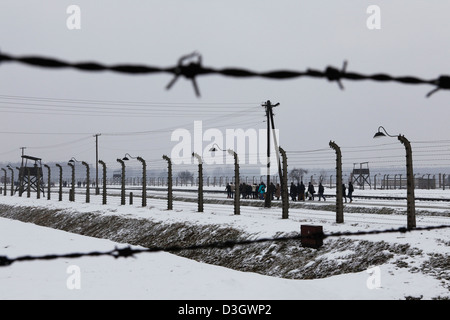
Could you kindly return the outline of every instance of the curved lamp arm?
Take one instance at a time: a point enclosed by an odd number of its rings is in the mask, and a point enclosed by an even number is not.
[[[390,135],[383,126],[381,126],[378,128],[378,132],[376,133],[375,134],[373,138],[382,137],[388,135],[386,136],[393,137],[399,137],[396,135]],[[384,132],[384,133],[380,131],[383,130]]]

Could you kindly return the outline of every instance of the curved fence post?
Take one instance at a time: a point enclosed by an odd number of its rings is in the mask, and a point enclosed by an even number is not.
[[[340,148],[335,142],[331,141],[330,140],[329,145],[330,147],[335,150],[336,154],[336,223],[344,223],[343,204],[342,197],[343,199],[342,188],[342,157]]]
[[[284,219],[288,219],[289,201],[288,195],[287,174],[287,159],[286,152],[280,146],[279,149],[283,160],[282,175],[281,185],[282,207],[282,218]]]
[[[168,210],[172,210],[173,209],[173,205],[172,186],[172,164],[171,160],[168,156],[164,155],[163,154],[163,159],[165,159],[168,163],[168,204],[167,208]]]

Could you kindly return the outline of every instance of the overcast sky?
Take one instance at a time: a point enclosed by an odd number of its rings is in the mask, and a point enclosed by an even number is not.
[[[404,134],[410,141],[437,141],[450,139],[449,106],[450,92],[441,90],[428,99],[424,96],[434,88],[426,85],[417,86],[367,81],[343,81],[345,90],[340,90],[337,84],[321,79],[302,78],[282,81],[255,78],[237,79],[215,75],[198,77],[201,98],[196,97],[191,83],[181,77],[169,91],[164,88],[173,78],[169,74],[133,76],[106,72],[91,73],[72,70],[50,70],[3,62],[0,66],[0,162],[19,161],[21,152],[20,147],[27,147],[24,153],[43,158],[43,162],[58,161],[65,162],[72,157],[95,163],[95,141],[93,134],[100,133],[99,142],[100,158],[112,165],[126,153],[150,159],[160,159],[163,154],[170,154],[177,142],[171,141],[171,135],[176,128],[184,128],[193,133],[194,121],[202,121],[203,129],[216,128],[225,134],[225,130],[239,128],[259,130],[265,128],[265,113],[261,103],[267,100],[280,104],[275,110],[275,125],[279,130],[280,145],[287,151],[327,149],[329,140],[348,148],[392,143],[403,153],[403,147],[395,139],[375,140],[371,139],[381,124],[392,134]],[[70,61],[96,61],[108,64],[122,63],[173,66],[181,56],[197,50],[202,56],[204,65],[214,67],[237,67],[259,71],[325,69],[328,65],[339,67],[347,60],[347,70],[369,74],[383,72],[398,76],[409,75],[429,79],[450,73],[450,28],[449,23],[450,1],[373,1],[351,0],[315,1],[267,1],[259,0],[237,1],[183,0],[109,1],[49,1],[0,0],[0,51],[14,55],[42,55]],[[381,29],[372,30],[367,27],[369,4],[380,7]],[[80,8],[80,29],[69,30],[67,8],[74,4]],[[334,160],[334,152],[330,150],[327,156]],[[137,134],[160,129],[158,133]],[[361,156],[360,161],[372,161]]]

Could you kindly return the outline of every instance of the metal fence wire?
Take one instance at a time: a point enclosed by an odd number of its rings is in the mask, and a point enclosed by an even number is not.
[[[274,80],[279,80],[300,78],[304,77],[326,79],[331,82],[336,82],[342,90],[343,88],[342,80],[349,80],[358,81],[367,80],[386,83],[387,82],[394,82],[402,84],[417,85],[426,84],[436,87],[425,96],[429,97],[439,90],[443,89],[450,90],[450,76],[446,75],[441,75],[433,79],[425,79],[414,76],[395,76],[385,73],[380,73],[369,75],[356,72],[349,72],[346,70],[347,66],[346,60],[341,69],[329,65],[324,71],[309,68],[304,71],[292,70],[279,70],[263,72],[256,71],[240,68],[225,68],[219,69],[211,67],[206,67],[202,65],[202,56],[197,52],[182,56],[179,60],[177,65],[169,67],[129,64],[108,65],[98,62],[70,62],[55,58],[39,56],[17,56],[4,53],[0,53],[0,63],[9,62],[19,63],[32,66],[55,69],[63,69],[68,68],[83,71],[97,72],[108,71],[125,74],[138,75],[149,75],[165,73],[172,74],[174,77],[165,88],[170,89],[181,76],[191,81],[193,85],[196,95],[200,97],[200,91],[196,79],[199,76],[210,75],[219,75],[228,77],[243,78],[253,78],[257,77]]]
[[[202,66],[202,56],[197,52],[181,56],[176,66],[166,67],[143,65],[131,65],[127,64],[107,65],[97,62],[70,62],[49,57],[37,56],[16,56],[0,52],[0,64],[8,62],[17,63],[38,67],[54,69],[71,69],[94,72],[108,71],[117,73],[137,75],[142,74],[152,75],[166,73],[174,76],[165,89],[170,89],[181,76],[191,81],[196,95],[200,97],[200,91],[196,80],[197,76],[212,75],[219,75],[227,77],[244,78],[253,78],[257,77],[274,80],[292,79],[304,77],[326,79],[331,82],[336,82],[341,89],[345,89],[341,80],[349,80],[358,81],[367,80],[386,83],[391,82],[413,85],[430,85],[435,88],[426,95],[427,98],[441,89],[450,90],[450,76],[441,75],[434,79],[424,79],[413,76],[395,76],[384,73],[380,73],[369,75],[347,71],[347,61],[341,69],[329,66],[323,71],[308,68],[304,71],[288,70],[280,70],[261,72],[239,68],[224,68],[220,69]],[[52,260],[64,258],[71,258],[109,256],[116,258],[123,257],[133,257],[137,254],[153,252],[179,252],[185,250],[220,249],[232,248],[236,246],[267,242],[284,242],[294,240],[301,240],[306,238],[323,239],[331,237],[355,236],[390,233],[402,233],[450,228],[450,224],[424,227],[406,228],[352,232],[342,232],[305,236],[299,235],[271,238],[263,238],[252,240],[228,241],[194,245],[183,247],[179,246],[140,248],[125,247],[103,252],[96,251],[81,253],[52,254],[37,256],[28,255],[12,258],[5,256],[0,256],[0,266],[8,266],[16,262],[40,260]]]
[[[220,249],[230,249],[237,246],[248,245],[257,243],[276,242],[283,242],[306,239],[321,240],[332,237],[369,235],[393,233],[403,233],[419,231],[425,231],[450,228],[450,225],[438,225],[440,226],[417,227],[413,229],[409,229],[405,227],[394,229],[351,232],[339,232],[326,234],[322,233],[318,233],[309,235],[298,235],[272,238],[263,238],[252,240],[246,240],[217,242],[206,244],[202,244],[187,246],[173,246],[161,247],[157,246],[146,248],[133,248],[129,246],[122,248],[116,248],[113,250],[101,252],[96,251],[81,253],[52,254],[37,256],[33,256],[27,255],[14,258],[9,258],[6,256],[0,256],[0,266],[8,266],[16,262],[43,260],[70,259],[85,257],[89,257],[110,256],[116,258],[124,258],[135,257],[136,254],[160,252],[164,251],[174,253],[187,250]]]

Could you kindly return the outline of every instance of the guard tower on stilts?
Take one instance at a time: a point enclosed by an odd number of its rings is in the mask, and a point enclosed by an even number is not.
[[[31,191],[40,192],[44,195],[44,187],[42,165],[41,160],[42,159],[26,155],[22,155],[22,159],[21,166],[19,172],[19,184],[15,190],[19,192],[19,196],[22,196],[23,192]]]
[[[351,180],[354,185],[358,185],[360,188],[364,189],[364,185],[367,183],[371,189],[371,186],[369,164],[368,162],[361,162],[363,163],[359,163],[359,168],[356,167],[357,163],[352,164],[354,165],[353,170],[351,176]]]

